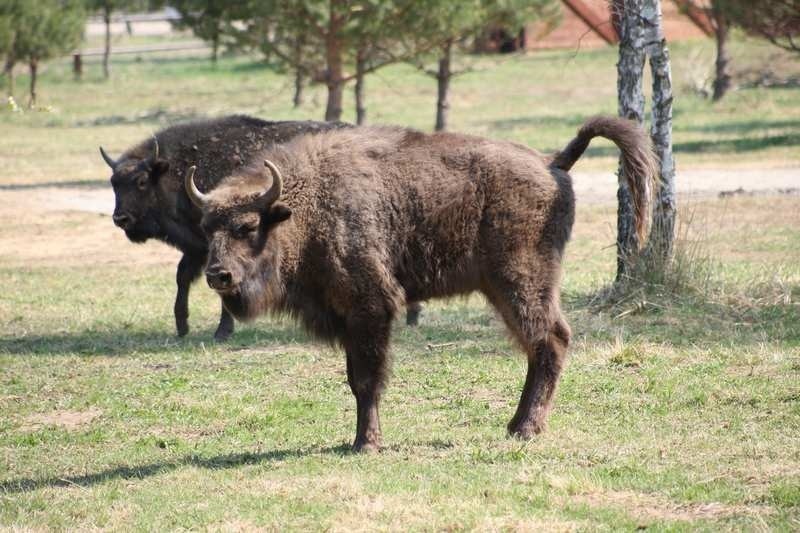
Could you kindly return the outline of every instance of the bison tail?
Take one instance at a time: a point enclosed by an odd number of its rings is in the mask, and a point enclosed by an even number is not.
[[[617,117],[599,116],[587,120],[577,133],[576,137],[561,151],[555,154],[551,166],[568,171],[582,155],[594,137],[604,137],[615,143],[621,151],[621,159],[622,171],[630,190],[634,209],[634,224],[640,243],[644,242],[649,230],[650,214],[652,206],[652,198],[657,172],[657,163],[649,135],[635,122]]]

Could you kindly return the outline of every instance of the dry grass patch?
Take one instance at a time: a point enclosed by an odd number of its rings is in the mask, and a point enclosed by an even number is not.
[[[19,429],[21,432],[29,432],[36,431],[45,427],[58,427],[70,431],[75,431],[91,424],[92,422],[103,414],[102,410],[95,408],[81,411],[59,410],[52,411],[48,413],[39,413],[31,415],[25,418],[23,424]]]
[[[132,245],[121,230],[115,227],[109,215],[65,209],[61,206],[54,206],[43,199],[49,195],[34,194],[29,191],[0,191],[0,205],[4,205],[0,220],[0,248],[14,253],[5,253],[2,259],[3,266],[77,266],[90,264],[94,266],[122,264],[153,265],[175,265],[180,257],[179,252],[158,242],[150,242],[136,246]],[[80,193],[82,189],[53,189],[52,195],[59,196]]]
[[[600,490],[574,494],[564,498],[563,505],[577,504],[599,509],[615,508],[623,512],[639,522],[672,521],[679,521],[690,522],[698,520],[717,520],[735,517],[756,516],[762,517],[775,511],[771,507],[751,504],[743,504],[733,505],[716,502],[700,503],[678,503],[657,495],[631,491]]]

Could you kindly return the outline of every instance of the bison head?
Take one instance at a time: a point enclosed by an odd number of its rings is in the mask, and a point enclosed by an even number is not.
[[[277,228],[292,215],[290,208],[280,201],[283,181],[278,168],[266,159],[264,163],[272,176],[272,183],[266,191],[260,190],[254,193],[250,189],[236,187],[236,180],[230,185],[223,184],[207,194],[200,192],[193,181],[195,166],[189,169],[185,178],[186,191],[189,197],[203,212],[201,226],[209,242],[208,262],[205,273],[209,286],[220,294],[227,309],[236,317],[243,320],[251,319],[275,304],[281,291],[280,268],[281,248]]]
[[[154,136],[153,153],[148,157],[137,157],[133,155],[114,160],[100,146],[100,151],[104,160],[112,169],[111,183],[115,196],[115,207],[112,218],[115,224],[125,231],[127,237],[134,242],[143,242],[149,238],[157,236],[160,232],[158,218],[159,206],[156,186],[160,177],[169,170],[169,161],[159,157],[157,141]]]

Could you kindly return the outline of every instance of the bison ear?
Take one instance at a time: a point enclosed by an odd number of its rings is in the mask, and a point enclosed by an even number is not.
[[[149,175],[151,180],[155,183],[159,178],[169,170],[170,166],[169,161],[164,159],[157,159],[152,163]]]
[[[273,226],[285,221],[291,216],[292,212],[288,206],[280,202],[276,202],[266,209],[261,212],[261,223],[263,227]]]

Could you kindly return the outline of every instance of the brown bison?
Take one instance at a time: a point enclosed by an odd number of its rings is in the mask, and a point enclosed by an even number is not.
[[[647,135],[635,124],[618,118],[598,117],[587,121],[564,150],[548,157],[521,145],[450,133],[425,134],[400,128],[376,127],[338,130],[301,136],[286,144],[265,150],[256,162],[223,179],[211,193],[201,193],[193,181],[193,168],[186,174],[187,193],[202,210],[202,227],[210,242],[206,280],[222,297],[225,307],[238,318],[250,319],[266,311],[287,312],[299,318],[314,335],[340,343],[346,351],[348,381],[357,404],[356,450],[377,449],[380,444],[379,403],[389,369],[387,355],[392,319],[406,300],[415,301],[480,291],[496,309],[528,356],[528,371],[518,407],[508,426],[509,433],[526,439],[543,430],[571,336],[559,305],[561,263],[574,218],[574,198],[569,170],[596,135],[613,140],[621,150],[623,167],[635,205],[635,225],[641,237],[646,234],[655,161]]]
[[[200,212],[187,198],[183,185],[183,176],[190,165],[199,165],[198,180],[203,191],[212,188],[218,179],[230,174],[258,152],[275,143],[282,143],[299,134],[327,130],[345,125],[305,121],[269,122],[246,116],[229,116],[224,118],[186,123],[167,128],[126,151],[119,159],[114,160],[101,148],[101,154],[112,170],[111,182],[115,195],[114,223],[124,230],[129,240],[139,243],[154,238],[176,247],[184,254],[177,267],[177,294],[174,307],[174,313],[178,336],[188,334],[188,296],[190,284],[199,277],[206,262],[207,241],[199,226]],[[223,307],[215,339],[224,340],[234,331],[233,318]]]

